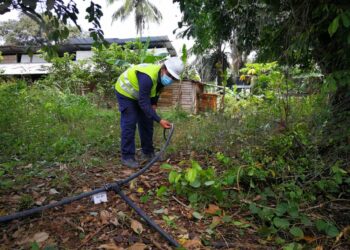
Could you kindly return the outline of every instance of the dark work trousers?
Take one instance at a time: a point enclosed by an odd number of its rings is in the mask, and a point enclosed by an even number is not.
[[[149,154],[154,153],[153,140],[153,122],[152,118],[148,118],[139,106],[137,101],[123,96],[117,93],[116,94],[119,106],[119,110],[121,113],[120,125],[121,127],[121,151],[123,159],[134,159],[135,155],[135,137],[136,125],[137,125],[140,137],[142,150],[143,154]]]

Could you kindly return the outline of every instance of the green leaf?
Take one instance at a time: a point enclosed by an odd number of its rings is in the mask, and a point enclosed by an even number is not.
[[[172,184],[176,183],[176,180],[179,175],[179,173],[175,171],[171,171],[169,174],[169,178],[168,178],[170,183]]]
[[[275,240],[276,244],[277,244],[281,245],[285,243],[285,240],[284,239],[280,237],[276,237]]]
[[[281,216],[287,212],[288,208],[288,204],[286,203],[279,203],[276,208],[275,211],[275,212],[277,216]]]
[[[68,38],[69,34],[69,29],[66,27],[64,27],[63,31],[61,33],[61,39],[65,39]]]
[[[319,221],[318,219],[315,223],[317,230],[321,232],[325,232],[328,236],[333,237],[335,237],[340,234],[339,233],[338,229],[331,223],[320,219]]]
[[[302,216],[300,219],[300,222],[305,226],[312,226],[313,224],[310,219],[306,216]]]
[[[290,224],[288,220],[283,218],[276,217],[273,219],[273,223],[277,228],[286,229],[288,228]]]
[[[346,28],[350,27],[350,18],[345,14],[347,13],[342,13],[341,16],[342,22],[345,28],[346,26]]]
[[[337,30],[338,30],[339,24],[339,16],[337,16],[331,23],[328,28],[328,31],[331,37],[332,37]]]
[[[325,231],[327,229],[328,225],[326,221],[320,219],[316,221],[315,224],[318,231]]]
[[[257,207],[254,203],[251,203],[249,206],[250,211],[254,214],[258,214],[259,213],[261,209]]]
[[[197,175],[197,170],[194,168],[189,168],[185,176],[185,178],[189,183],[193,183],[196,179]]]
[[[298,207],[297,204],[293,203],[291,203],[290,205],[289,203],[288,210],[288,214],[293,218],[297,218],[299,215]]]
[[[31,245],[31,250],[39,250],[40,248],[40,247],[37,242],[33,242]]]
[[[182,176],[183,175],[179,174],[178,175],[175,179],[175,183],[178,183]]]
[[[232,217],[227,215],[223,216],[221,220],[225,223],[231,222],[232,221]]]
[[[203,184],[205,184],[205,186],[210,186],[214,184],[216,182],[214,181],[207,181]]]
[[[199,188],[201,185],[200,181],[197,179],[193,182],[189,184],[191,185],[191,186],[195,188]]]
[[[296,238],[303,238],[304,236],[303,230],[299,227],[292,227],[289,232]]]
[[[335,237],[339,235],[339,232],[337,228],[333,225],[331,225],[329,224],[326,230],[326,234],[331,237]]]
[[[277,230],[273,226],[267,227],[265,226],[260,228],[259,227],[258,232],[261,236],[266,237],[270,236],[272,234],[276,234]]]
[[[162,186],[158,188],[156,192],[157,197],[162,197],[167,192],[168,188],[166,186]]]
[[[188,200],[192,203],[197,203],[198,199],[198,194],[197,193],[193,193],[188,196]]]
[[[202,170],[202,169],[197,161],[192,160],[191,164],[192,162],[192,168],[198,170],[198,171]]]
[[[202,216],[199,212],[196,211],[192,213],[193,217],[199,220],[203,218],[203,214]]]
[[[163,169],[170,170],[173,168],[172,165],[165,163],[161,165],[162,170]]]
[[[181,58],[184,64],[186,64],[187,60],[187,51],[186,44],[183,44],[182,50],[182,54]]]
[[[150,198],[150,196],[148,195],[144,195],[140,197],[140,201],[143,203],[146,203]]]
[[[302,250],[303,248],[303,247],[301,244],[297,243],[293,243],[295,242],[291,243],[283,247],[283,250]]]

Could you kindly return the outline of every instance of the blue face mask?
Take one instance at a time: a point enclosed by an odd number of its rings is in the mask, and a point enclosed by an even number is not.
[[[167,75],[166,74],[162,76],[161,77],[161,82],[164,86],[168,86],[173,83],[173,79]]]

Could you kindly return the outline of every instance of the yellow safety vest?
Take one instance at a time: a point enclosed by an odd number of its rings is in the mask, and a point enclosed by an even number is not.
[[[137,100],[139,97],[139,83],[135,72],[139,72],[147,74],[151,78],[152,82],[152,87],[150,97],[155,97],[157,93],[156,92],[157,83],[158,75],[161,65],[149,64],[140,64],[131,67],[121,74],[116,83],[115,88],[117,92],[129,98]]]

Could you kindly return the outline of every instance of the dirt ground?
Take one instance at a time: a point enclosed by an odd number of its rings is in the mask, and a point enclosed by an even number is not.
[[[175,249],[161,235],[148,225],[113,191],[107,193],[108,201],[95,205],[90,196],[66,205],[46,210],[39,214],[0,225],[0,249],[108,249],[112,250]],[[157,194],[162,186],[169,186],[168,178],[169,170],[160,167],[162,163],[156,163],[146,172],[123,188],[124,193],[135,203],[166,232],[181,245],[186,249],[282,249],[281,245],[277,245],[274,238],[262,239],[258,233],[258,226],[251,220],[247,222],[246,218],[251,218],[250,212],[240,210],[241,204],[235,204],[220,208],[217,204],[210,204],[206,207],[193,209],[189,205],[188,201],[168,188],[163,194]],[[23,185],[14,185],[10,188],[2,190],[0,194],[0,216],[5,215],[30,208],[48,204],[98,188],[103,187],[107,183],[111,183],[126,178],[136,171],[122,166],[117,160],[105,163],[97,167],[67,167],[64,163],[44,169],[40,172],[31,165],[16,167],[11,177],[15,179],[23,179]],[[174,166],[180,165],[181,159],[190,159],[194,155],[168,155],[166,162]],[[197,160],[205,165],[215,165],[214,161],[209,163],[207,158],[196,156]],[[341,242],[331,249],[349,249],[346,242]],[[313,245],[324,240],[320,238],[305,239],[314,241]],[[198,212],[202,218],[195,218],[194,212]],[[225,221],[225,217],[230,217],[230,222]],[[319,250],[328,248],[316,248]]]
[[[40,214],[1,225],[0,249],[128,249],[132,250],[147,249],[174,249],[161,235],[151,228],[114,192],[110,191],[108,195],[108,202],[96,204],[89,198],[85,198],[67,205],[46,210]],[[219,208],[214,204],[205,211],[199,211],[204,217],[200,219],[194,218],[192,214],[194,210],[187,204],[185,200],[168,190],[166,195],[158,197],[155,193],[159,187],[168,185],[168,170],[160,168],[160,163],[156,163],[151,169],[134,181],[123,188],[124,192],[137,204],[160,226],[178,242],[188,249],[278,249],[272,245],[268,246],[256,234],[254,226],[244,229],[225,224],[215,211]],[[86,168],[77,167],[69,170],[64,164],[59,171],[67,172],[70,177],[69,184],[60,189],[56,187],[58,182],[53,182],[51,176],[33,178],[28,185],[1,195],[1,215],[12,213],[23,203],[23,193],[32,196],[35,202],[34,206],[43,205],[77,194],[101,187],[106,183],[112,183],[128,176],[135,171],[113,163],[98,167]],[[243,215],[237,213],[238,206],[226,209],[225,214],[230,214],[237,221],[243,220]],[[208,230],[213,223],[216,225],[214,232]],[[169,157],[168,162],[172,164],[177,164],[176,160],[171,161]],[[147,200],[145,196],[151,192]]]

